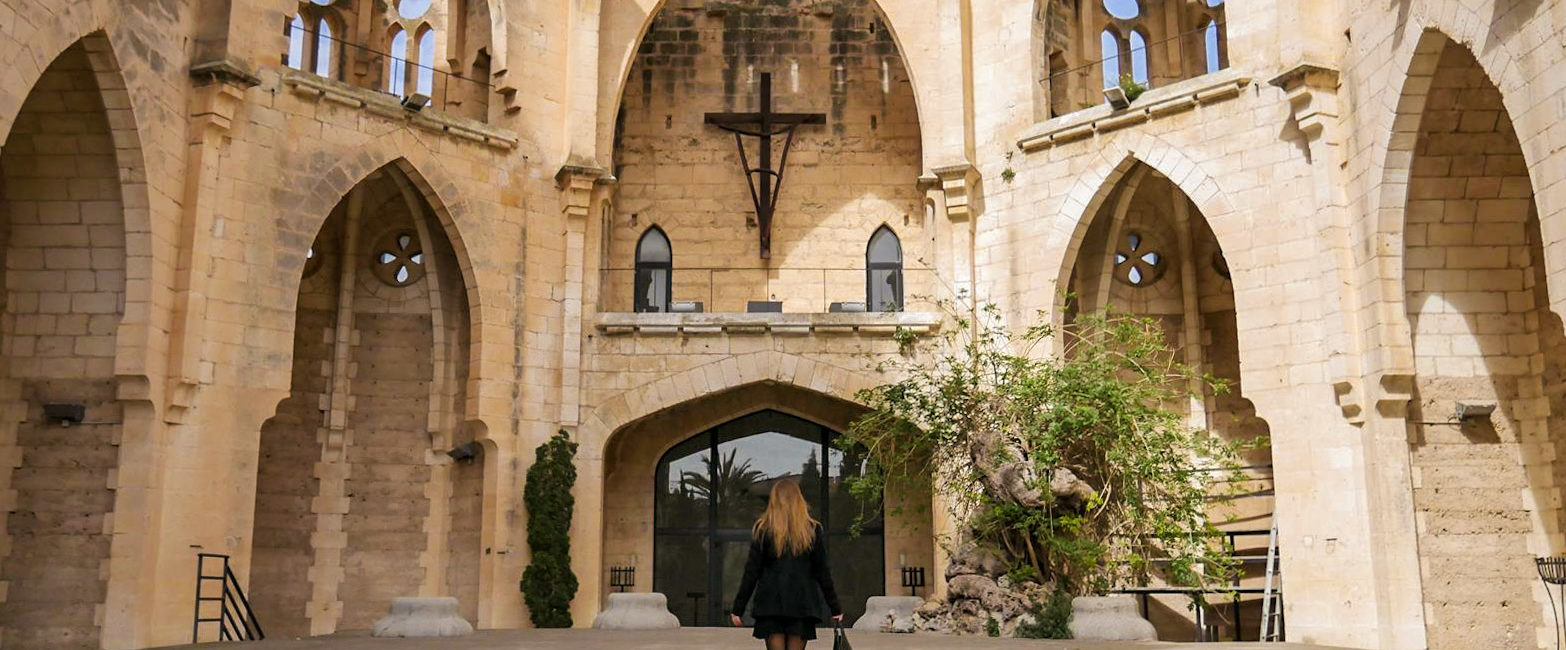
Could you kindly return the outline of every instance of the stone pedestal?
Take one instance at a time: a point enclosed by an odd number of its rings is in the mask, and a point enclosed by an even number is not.
[[[372,628],[372,637],[451,637],[468,635],[473,632],[473,626],[459,615],[457,598],[449,597],[429,598],[395,598],[390,608],[389,615],[377,621]]]
[[[865,614],[853,624],[853,629],[862,631],[879,632],[890,619],[892,623],[892,630],[898,630],[900,622],[905,622],[908,631],[912,632],[912,618],[914,611],[924,603],[924,599],[916,596],[874,596],[867,599]]]
[[[1073,611],[1069,626],[1074,639],[1081,640],[1128,641],[1157,640],[1155,627],[1140,615],[1136,601],[1132,596],[1117,595],[1098,597],[1078,597],[1073,599]]]
[[[605,609],[599,613],[593,624],[593,629],[616,630],[663,630],[680,628],[680,623],[676,616],[668,611],[666,597],[660,593],[610,593]]]

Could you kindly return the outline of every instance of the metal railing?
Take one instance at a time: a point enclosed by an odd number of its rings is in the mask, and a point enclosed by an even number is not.
[[[229,563],[229,556],[220,554],[198,553],[197,575],[195,589],[195,603],[192,630],[192,643],[201,643],[200,632],[203,623],[218,623],[218,633],[215,641],[258,641],[266,637]],[[221,574],[213,575],[207,573],[209,563],[215,564],[220,560]]]
[[[424,108],[487,122],[488,105],[494,96],[494,86],[486,81],[457,74],[378,50],[306,27],[302,29],[304,46],[300,49],[302,61],[290,61],[292,52],[283,52],[281,59],[282,65],[310,74],[392,95],[406,102],[416,94],[429,97]],[[285,22],[285,34],[292,45],[295,27],[291,22]],[[324,44],[327,56],[322,61],[319,57]],[[410,36],[409,47],[414,45]]]
[[[861,303],[864,311],[888,311],[869,304],[869,279],[865,268],[727,267],[675,267],[671,272],[670,301],[676,303],[699,303],[702,313],[745,313],[751,301],[777,301],[783,313],[828,313],[835,303]],[[902,270],[902,308],[889,311],[930,312],[940,311],[934,300],[951,294],[933,268],[905,266]],[[635,312],[636,268],[601,268],[600,313]]]
[[[1128,46],[1118,55],[1089,61],[1067,69],[1051,70],[1047,78],[1050,100],[1051,118],[1107,103],[1103,91],[1108,87],[1121,85],[1122,76],[1128,75],[1145,91],[1227,68],[1229,64],[1226,41],[1227,32],[1224,20],[1217,20],[1198,28],[1156,41],[1135,45],[1129,34],[1118,36]],[[1215,48],[1209,47],[1206,35],[1209,24],[1217,31]],[[1217,59],[1216,70],[1209,63],[1209,59]],[[1102,48],[1102,44],[1090,42],[1089,47]],[[1137,59],[1145,62],[1144,66],[1133,66]],[[1106,74],[1106,62],[1115,62]]]

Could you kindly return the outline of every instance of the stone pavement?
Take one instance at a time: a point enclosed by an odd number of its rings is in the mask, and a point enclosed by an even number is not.
[[[452,639],[376,639],[363,632],[293,640],[271,639],[259,643],[205,644],[197,646],[178,646],[190,650],[213,650],[223,648],[243,648],[247,650],[726,650],[734,649],[761,650],[763,645],[749,636],[748,630],[705,628],[687,628],[669,632],[634,632],[591,630],[522,630],[480,631],[471,636]],[[1116,650],[1140,648],[1182,648],[1222,650],[1321,650],[1326,647],[1295,644],[1226,643],[1186,644],[1138,642],[1103,643],[943,636],[930,634],[900,635],[856,632],[849,636],[856,650],[1002,650],[1028,648],[1043,650]],[[830,650],[830,635],[824,635],[809,648]]]

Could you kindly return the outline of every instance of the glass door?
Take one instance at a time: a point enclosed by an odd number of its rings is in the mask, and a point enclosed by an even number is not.
[[[849,493],[844,479],[863,471],[863,458],[830,446],[837,433],[820,425],[776,411],[762,411],[715,427],[676,446],[661,459],[657,472],[654,588],[668,598],[671,610],[685,626],[725,626],[748,556],[751,527],[764,509],[773,484],[781,480],[797,480],[814,515],[828,531],[826,542],[838,591],[848,621],[861,615],[866,598],[884,592],[883,534],[878,504],[862,504]],[[849,527],[863,512],[867,518],[858,538],[849,534]]]

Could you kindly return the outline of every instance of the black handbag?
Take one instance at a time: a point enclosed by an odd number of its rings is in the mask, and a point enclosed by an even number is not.
[[[836,621],[834,627],[834,637],[833,650],[852,650],[852,647],[843,629],[840,621]]]

